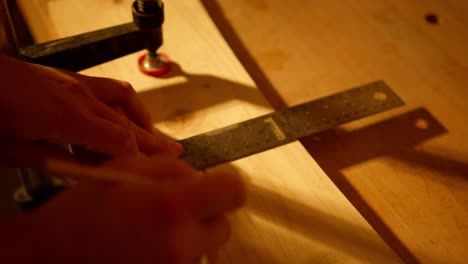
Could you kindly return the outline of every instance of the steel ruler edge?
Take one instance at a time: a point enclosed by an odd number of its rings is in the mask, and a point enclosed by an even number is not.
[[[235,124],[178,141],[184,148],[184,152],[181,158],[197,169],[203,170],[220,164],[236,160],[292,142],[300,138],[321,132],[355,120],[404,105],[403,100],[383,81],[376,81],[325,97],[264,115]]]

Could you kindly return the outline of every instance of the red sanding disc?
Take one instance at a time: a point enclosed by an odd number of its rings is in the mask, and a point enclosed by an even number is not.
[[[166,63],[163,67],[155,69],[148,69],[142,66],[142,62],[146,59],[147,54],[144,54],[138,58],[138,66],[141,72],[148,75],[153,76],[160,76],[168,72],[170,68],[171,63],[170,58],[166,55],[161,53],[157,55],[159,55],[160,59],[164,61]]]

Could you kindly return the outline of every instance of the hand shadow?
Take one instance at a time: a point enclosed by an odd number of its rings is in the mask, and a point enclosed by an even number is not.
[[[203,109],[234,100],[239,100],[251,103],[266,108],[271,109],[271,107],[257,88],[238,83],[211,75],[203,74],[193,74],[185,72],[177,62],[172,62],[170,71],[166,74],[157,78],[169,79],[182,76],[187,80],[181,83],[160,87],[139,93],[140,96],[152,115],[156,123],[162,121],[173,121],[182,122],[187,119],[189,119],[199,111]]]
[[[302,257],[301,263],[333,262],[339,260],[340,256],[334,256],[336,251],[341,256],[351,256],[363,263],[387,258],[389,252],[382,243],[374,243],[373,238],[368,237],[369,231],[352,223],[352,220],[347,220],[346,215],[338,217],[313,206],[305,204],[263,187],[252,183],[247,183],[248,189],[248,197],[246,207],[231,219],[233,227],[232,240],[222,249],[219,263],[267,263],[271,264],[292,263],[282,257],[292,256],[299,250]],[[231,172],[243,176],[248,180],[256,175],[247,175],[239,168],[232,164],[226,164],[214,169]],[[294,245],[303,240],[296,240],[297,236],[314,242],[323,245],[318,248],[307,246],[310,244],[303,244],[294,249]],[[262,218],[261,222],[268,222],[265,226],[258,224],[252,225],[251,217]],[[276,241],[280,241],[280,246],[277,246]],[[288,230],[286,234],[280,230]],[[334,250],[326,250],[330,247]]]

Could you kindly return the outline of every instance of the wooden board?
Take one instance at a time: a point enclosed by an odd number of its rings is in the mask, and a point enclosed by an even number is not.
[[[220,263],[400,263],[399,259],[338,190],[299,143],[291,144],[222,166],[217,169],[234,170],[244,175],[250,183],[248,207],[232,216],[234,228],[233,238],[223,250]],[[200,3],[196,1],[175,0],[166,2],[165,44],[161,50],[170,55],[176,64],[170,75],[161,79],[145,76],[138,72],[135,63],[140,52],[85,71],[86,74],[124,79],[131,82],[153,112],[158,128],[177,138],[183,138],[270,112],[271,108],[221,36]],[[36,37],[41,41],[83,32],[131,20],[129,1],[92,0],[70,1],[53,1],[26,0],[20,1]]]
[[[247,66],[256,66],[249,59],[249,52],[275,88],[268,96],[275,105],[292,105],[316,98],[376,79],[384,79],[408,104],[404,108],[353,123],[338,130],[302,140],[311,155],[358,209],[407,263],[468,263],[468,137],[467,107],[468,97],[468,5],[466,1],[409,1],[397,0],[387,1],[295,0],[291,1],[271,0],[218,0],[219,5],[240,39],[228,34],[226,38]],[[213,13],[223,33],[230,30],[218,13]],[[430,13],[437,14],[439,24],[429,24],[424,17]],[[206,4],[210,10],[216,11],[216,2],[207,0]],[[241,50],[240,41],[246,45],[248,52]],[[257,68],[247,67],[248,71]]]

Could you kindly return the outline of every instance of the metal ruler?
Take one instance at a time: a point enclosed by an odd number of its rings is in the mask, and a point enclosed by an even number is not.
[[[405,103],[382,81],[377,81],[326,97],[282,110],[192,137],[179,141],[183,146],[185,151],[182,158],[194,167],[201,170],[220,164],[235,160],[291,142],[299,138],[323,131],[351,121],[400,106]],[[15,196],[15,198],[24,210],[32,210],[68,186],[65,181],[55,185],[48,181],[31,190],[19,189]],[[85,148],[77,146],[73,150],[75,155],[80,160],[92,164],[99,164],[111,158],[102,154],[96,153]]]
[[[185,149],[182,159],[198,169],[204,169],[241,158],[289,143],[302,137],[324,131],[348,122],[368,116],[403,105],[402,99],[392,91],[390,87],[382,81],[377,81],[329,96],[278,111],[242,122],[179,141]]]

